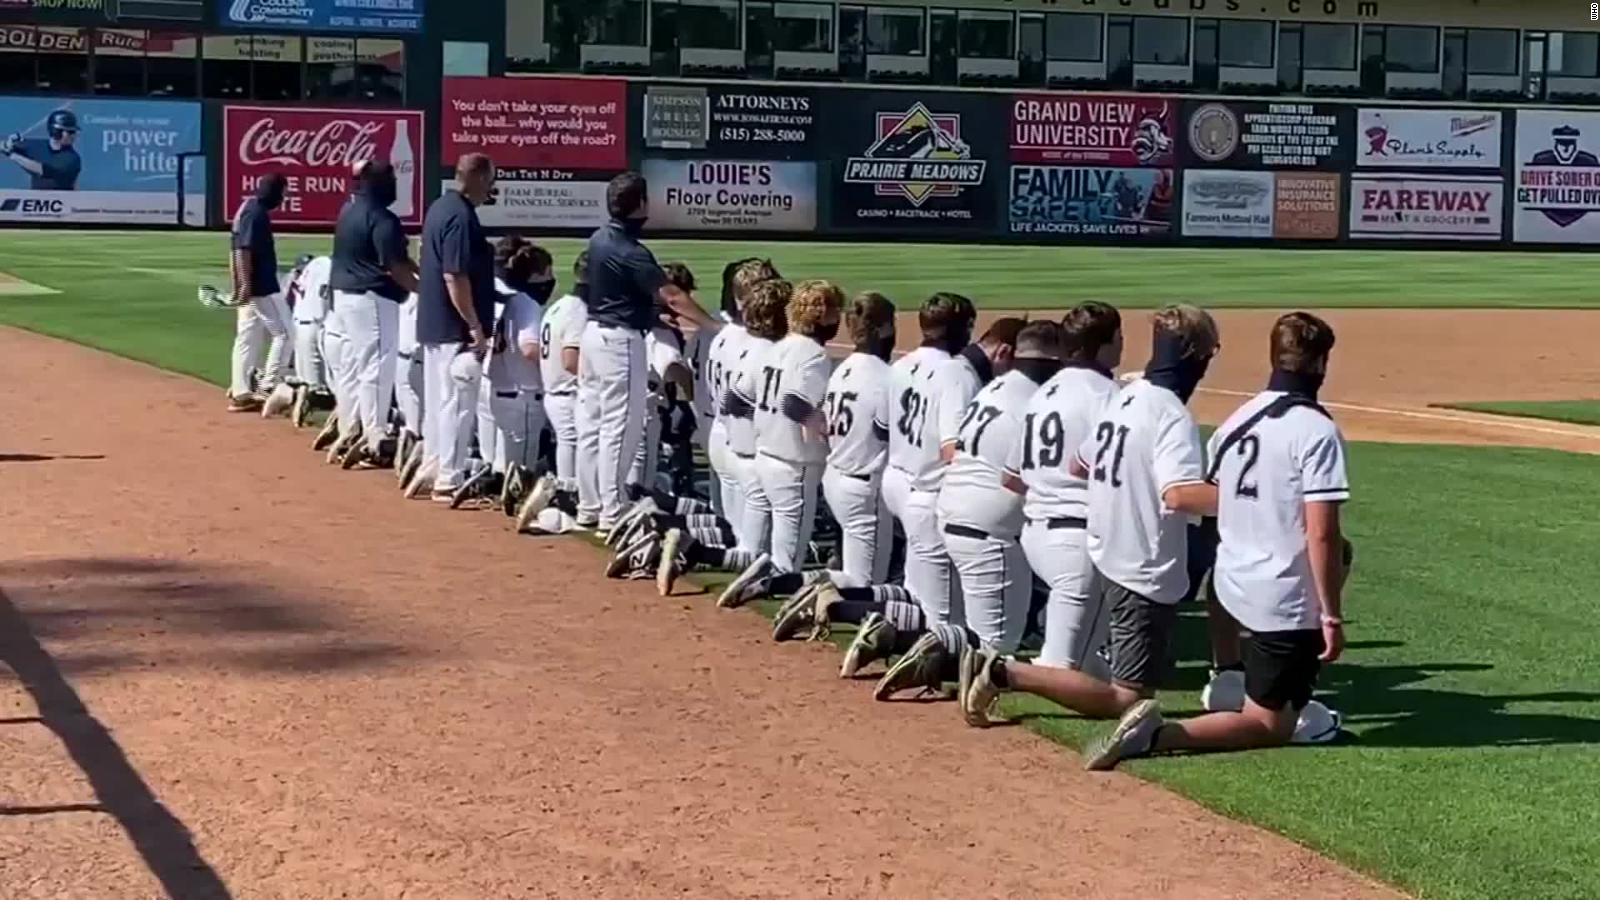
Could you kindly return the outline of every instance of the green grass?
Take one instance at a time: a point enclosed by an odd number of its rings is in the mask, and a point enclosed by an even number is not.
[[[1600,400],[1572,400],[1568,401],[1517,401],[1475,402],[1440,404],[1446,408],[1508,416],[1531,418],[1583,425],[1600,425]]]
[[[1347,521],[1359,555],[1348,598],[1352,649],[1323,679],[1327,703],[1344,711],[1352,739],[1336,747],[1136,761],[1126,768],[1229,815],[1268,827],[1429,899],[1600,897],[1600,873],[1591,864],[1600,815],[1592,801],[1600,776],[1600,648],[1593,636],[1595,586],[1600,584],[1600,525],[1586,505],[1600,490],[1600,471],[1589,457],[1542,451],[1355,444],[1351,452],[1356,495]],[[1492,305],[1534,296],[1545,302],[1588,302],[1572,256],[1559,266],[1511,255],[1228,253],[776,245],[769,249],[791,274],[836,276],[850,285],[918,293],[936,286],[969,285],[988,303],[1004,295],[1060,302],[1088,293],[1153,303],[1178,296],[1269,303],[1300,278],[1299,303],[1329,305],[1348,300]],[[0,269],[63,291],[47,297],[0,297],[0,321],[54,334],[222,383],[232,316],[202,309],[194,299],[194,282],[220,276],[218,235],[14,234],[0,244]],[[1180,631],[1183,660],[1166,708],[1179,716],[1193,711],[1205,676],[1203,622],[1190,615]],[[1028,728],[1073,747],[1104,728],[1036,702],[1007,701]],[[658,247],[662,258],[685,257],[710,282],[724,259],[742,251],[729,245],[681,244]],[[326,239],[285,239],[285,256]]]

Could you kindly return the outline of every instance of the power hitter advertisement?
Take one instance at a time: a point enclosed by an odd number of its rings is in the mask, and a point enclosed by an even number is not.
[[[177,222],[179,154],[202,150],[201,104],[180,102],[91,100],[66,97],[0,97],[0,222],[168,224]],[[193,225],[204,225],[206,199],[204,158],[185,159],[185,221]]]
[[[816,166],[812,163],[790,162],[646,159],[642,171],[650,187],[651,227],[675,230],[810,231],[816,228]]]
[[[1167,169],[1037,166],[1012,166],[1009,179],[1011,232],[1018,234],[1048,234],[1159,238],[1170,233],[1173,201],[1173,172]]]
[[[1160,97],[1103,95],[1040,94],[1015,96],[1011,102],[1010,143],[1012,161],[1031,163],[1090,163],[1114,166],[1142,166],[1165,167],[1172,165],[1174,146],[1173,136],[1174,101]]]
[[[354,189],[354,165],[362,161],[387,158],[395,167],[399,185],[398,199],[391,208],[405,225],[420,226],[424,209],[421,194],[423,113],[419,111],[247,106],[227,106],[223,112],[223,140],[224,214],[230,219],[243,200],[252,196],[259,178],[272,171],[287,176],[288,188],[283,206],[273,213],[274,222],[281,225],[332,225]]]
[[[887,91],[843,95],[828,104],[823,132],[849,155],[831,166],[833,182],[832,222],[840,229],[891,229],[902,232],[986,231],[995,227],[1000,204],[999,189],[1005,175],[1004,112],[986,95]]]
[[[1600,244],[1600,113],[1551,110],[1520,110],[1517,115],[1515,146],[1516,170],[1513,239],[1518,242],[1578,244]]]
[[[1418,174],[1388,175],[1362,174],[1352,180],[1349,230],[1351,238],[1448,240],[1498,240],[1502,238],[1503,179],[1499,176],[1433,176]]]

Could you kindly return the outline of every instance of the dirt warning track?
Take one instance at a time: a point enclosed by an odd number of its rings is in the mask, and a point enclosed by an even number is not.
[[[52,340],[0,329],[0,380],[17,387],[0,397],[0,520],[0,758],[0,882],[8,899],[289,898],[739,897],[1136,896],[1198,898],[1373,898],[1394,894],[1281,838],[1229,821],[1124,775],[1088,777],[1069,754],[1018,729],[972,732],[947,704],[873,704],[868,684],[838,682],[834,655],[812,646],[774,646],[751,614],[718,612],[705,597],[657,598],[649,584],[604,582],[599,554],[577,542],[512,537],[489,513],[455,513],[401,500],[386,473],[341,473],[304,448],[310,437],[252,416],[225,416],[217,389]]]

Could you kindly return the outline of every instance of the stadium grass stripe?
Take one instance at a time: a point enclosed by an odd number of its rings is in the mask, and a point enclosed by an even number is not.
[[[1451,409],[1510,417],[1528,418],[1582,425],[1600,425],[1600,400],[1543,401],[1499,401],[1434,404],[1440,408]]]

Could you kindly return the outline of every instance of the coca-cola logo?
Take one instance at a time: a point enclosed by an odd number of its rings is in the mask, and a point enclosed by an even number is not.
[[[378,158],[375,137],[382,125],[372,121],[360,122],[348,119],[331,119],[317,128],[278,128],[276,118],[268,117],[257,120],[247,129],[239,142],[239,160],[248,165],[302,166],[319,168],[348,167],[356,162]]]

